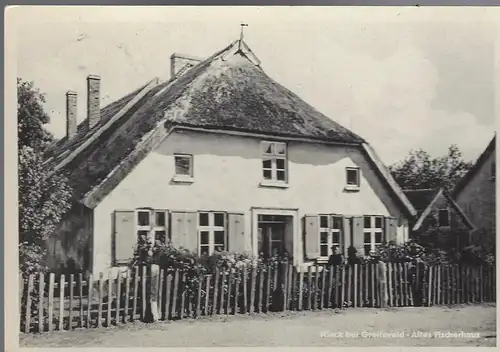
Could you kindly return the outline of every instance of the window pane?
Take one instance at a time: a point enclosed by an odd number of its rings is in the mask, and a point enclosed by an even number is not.
[[[202,246],[204,245],[200,246],[200,254],[203,255],[208,255],[209,253],[209,247],[208,245],[204,246]]]
[[[328,257],[328,246],[326,245],[321,245],[320,248],[320,256],[326,257],[327,255]]]
[[[283,159],[276,159],[276,166],[278,170],[284,170],[285,168],[285,160]]]
[[[214,243],[218,245],[223,245],[225,242],[225,232],[223,231],[215,231],[214,236]]]
[[[285,155],[286,153],[286,145],[283,143],[276,143],[275,146],[275,154],[280,155]]]
[[[191,157],[185,156],[175,156],[175,171],[176,175],[191,175]]]
[[[371,217],[367,216],[365,216],[364,219],[364,228],[371,228]]]
[[[222,213],[215,213],[214,216],[214,226],[218,226],[223,227],[224,225],[224,214]]]
[[[141,226],[149,226],[150,222],[150,213],[141,211],[142,212],[138,212],[138,225]]]
[[[282,254],[283,252],[282,250],[283,246],[281,241],[274,241],[272,242],[271,243],[271,253],[274,254]]]
[[[165,212],[156,212],[155,215],[155,225],[158,226],[164,227],[165,225]]]
[[[209,214],[207,213],[200,213],[199,216],[199,226],[209,226]]]
[[[215,246],[214,250],[219,252],[223,252],[225,250],[224,245],[215,245]]]
[[[439,210],[439,225],[442,226],[449,226],[449,214],[448,210],[444,209],[443,210]]]
[[[138,238],[140,242],[141,243],[145,243],[147,239],[147,237],[149,233],[149,231],[138,231],[137,234]]]
[[[326,216],[320,216],[320,227],[323,228],[328,228],[328,217]]]
[[[166,243],[166,232],[164,231],[155,231],[155,241],[160,241],[162,243]]]
[[[264,179],[269,180],[273,177],[272,176],[271,170],[263,170],[263,175]]]
[[[272,163],[271,159],[264,159],[263,162],[263,168],[266,169],[271,169],[272,167]]]
[[[262,142],[263,150],[265,154],[273,154],[273,147],[272,143],[266,142]]]
[[[358,170],[356,169],[348,169],[346,170],[347,180],[347,184],[350,185],[358,185]]]
[[[376,233],[375,234],[375,242],[378,243],[382,243],[382,233],[378,232]]]
[[[364,233],[364,241],[365,245],[367,243],[371,243],[371,234],[369,233]]]
[[[209,232],[207,231],[201,231],[200,234],[200,244],[203,245],[208,245],[209,243]]]
[[[285,171],[277,171],[277,179],[280,181],[285,181]]]
[[[367,257],[369,255],[371,250],[371,246],[369,245],[365,245],[364,248],[364,253]]]
[[[326,232],[321,232],[320,235],[320,243],[326,243],[327,245],[328,241],[328,233]]]
[[[340,233],[338,232],[333,232],[332,235],[332,242],[334,243],[338,243],[336,244],[340,243]]]
[[[333,217],[333,229],[341,229],[342,227],[342,218],[340,217]]]
[[[376,217],[375,220],[375,228],[382,228],[382,217]]]

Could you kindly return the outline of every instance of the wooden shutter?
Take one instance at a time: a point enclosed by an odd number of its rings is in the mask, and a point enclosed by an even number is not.
[[[351,224],[352,218],[348,217],[343,217],[342,220],[342,247],[344,255],[347,255],[347,250],[351,244],[352,236],[352,229]]]
[[[398,228],[397,223],[397,218],[393,217],[386,217],[385,220],[385,239],[387,242],[394,241],[394,243],[398,243],[397,228]]]
[[[114,252],[113,260],[114,264],[122,264],[128,262],[133,256],[134,250],[137,243],[137,235],[135,229],[135,211],[131,210],[121,210],[119,211],[115,211],[114,217],[115,221],[114,232],[114,244],[113,248]]]
[[[353,242],[352,245],[356,248],[358,256],[359,255],[364,255],[364,217],[362,216],[354,216],[352,219]]]
[[[245,231],[244,214],[236,213],[229,213],[227,218],[228,220],[228,224],[227,228],[228,230],[228,234],[227,238],[228,242],[226,246],[230,252],[236,252],[240,253],[246,251],[246,240]]]
[[[190,251],[197,253],[198,249],[198,240],[197,217],[197,212],[171,212],[171,239],[173,247],[181,248],[181,247]]]
[[[311,259],[317,259],[320,255],[319,220],[319,215],[308,215],[304,217],[305,241],[305,246],[306,258]]]

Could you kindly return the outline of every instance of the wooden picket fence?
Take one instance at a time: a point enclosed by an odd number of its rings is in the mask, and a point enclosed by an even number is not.
[[[85,278],[80,274],[62,275],[56,278],[54,274],[33,274],[26,278],[20,277],[21,313],[21,332],[39,332],[109,326],[135,321],[147,321],[151,319],[172,320],[223,314],[248,314],[290,310],[295,311],[307,310],[342,309],[350,307],[398,307],[443,305],[488,302],[494,302],[496,298],[495,285],[495,268],[491,266],[461,266],[457,265],[413,266],[407,263],[380,263],[376,264],[360,264],[337,267],[315,265],[299,271],[291,265],[252,267],[229,270],[216,270],[211,275],[194,276],[180,270],[170,271],[159,270],[157,275],[152,274],[151,267],[136,267],[118,275],[105,277],[102,273],[97,277],[89,276]]]

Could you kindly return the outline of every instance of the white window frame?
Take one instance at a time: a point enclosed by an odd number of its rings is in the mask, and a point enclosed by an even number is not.
[[[443,228],[447,228],[451,227],[451,212],[449,207],[444,207],[446,208],[439,208],[438,210],[437,219],[437,223],[438,227]],[[442,225],[440,219],[440,213],[441,211],[445,211],[447,212],[448,224],[446,225]]]
[[[328,259],[331,254],[332,254],[331,249],[333,246],[337,246],[339,249],[340,254],[343,252],[341,246],[343,242],[343,218],[341,215],[333,214],[319,214],[319,225],[320,223],[319,231],[319,235],[320,255],[319,260],[323,260]],[[327,256],[321,256],[321,247],[325,245],[325,243],[321,241],[321,234],[326,232],[328,233],[326,245],[327,245]],[[334,218],[339,218],[341,222],[341,228],[337,229],[333,228],[334,224]],[[327,217],[327,227],[321,227],[322,217]],[[338,242],[333,242],[333,234],[338,234]]]
[[[174,155],[174,175],[173,180],[177,182],[192,182],[194,178],[194,158],[192,154],[188,154],[176,153]],[[178,157],[181,158],[185,158],[189,159],[189,173],[187,174],[177,174],[176,160]]]
[[[261,156],[262,160],[261,169],[261,176],[263,180],[263,183],[269,183],[288,184],[288,148],[287,143],[283,142],[269,141],[261,141]],[[284,147],[284,154],[280,154],[274,151],[278,145]],[[271,178],[267,180],[264,176],[264,170],[271,170]],[[271,167],[266,169],[262,163],[266,160],[271,160]],[[278,169],[277,164],[277,160],[284,160],[284,168]],[[284,172],[284,180],[278,180],[277,173],[278,175],[278,171]],[[267,146],[271,146],[271,151],[269,154],[267,151]]]
[[[361,181],[361,172],[359,167],[346,167],[345,172],[345,181],[346,183],[345,188],[348,190],[359,190]],[[348,175],[350,171],[355,171],[356,173],[356,184],[350,184]]]
[[[215,246],[221,244],[215,244],[215,232],[222,231],[224,232],[224,236],[223,251],[227,251],[227,217],[227,213],[219,211],[199,211],[197,215],[198,217],[197,221],[198,235],[198,252],[201,256],[202,252],[202,247],[207,247],[206,244],[201,245],[201,232],[208,232],[208,255],[212,255],[215,251]],[[224,222],[222,226],[215,226],[215,214],[220,214],[223,216]],[[200,225],[200,218],[201,214],[208,214],[208,225]]]
[[[138,241],[140,240],[139,231],[146,231],[148,240],[155,244],[157,239],[156,234],[157,231],[165,231],[165,241],[168,242],[168,234],[167,230],[168,228],[167,224],[168,216],[168,211],[163,209],[137,208],[135,212],[135,226],[136,236]],[[163,213],[165,218],[165,222],[163,226],[156,226],[156,213]],[[149,221],[148,220],[148,225],[139,225],[139,213],[147,213]]]
[[[365,255],[367,255],[365,251],[365,246],[370,245],[370,253],[376,250],[377,246],[381,245],[384,241],[385,235],[384,220],[384,216],[376,215],[365,215],[363,218],[363,250]],[[365,227],[365,218],[370,218],[370,228]],[[381,219],[381,228],[376,227],[376,220],[377,218]],[[381,242],[376,242],[376,234],[381,233]],[[370,235],[370,241],[369,243],[365,241],[365,236],[368,232]]]

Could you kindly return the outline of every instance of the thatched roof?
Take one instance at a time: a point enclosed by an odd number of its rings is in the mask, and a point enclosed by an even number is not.
[[[218,130],[250,133],[291,138],[304,138],[318,142],[343,143],[360,146],[365,143],[362,138],[334,121],[312,107],[295,94],[270,78],[262,69],[258,60],[247,46],[238,40],[209,58],[193,67],[183,74],[153,87],[113,125],[94,139],[92,143],[64,165],[63,169],[67,171],[78,196],[88,207],[93,207],[120,182],[123,177],[151,150],[175,128],[199,128],[205,130]]]
[[[487,161],[491,154],[495,153],[496,139],[496,132],[494,136],[486,148],[483,152],[479,157],[476,162],[473,166],[456,185],[452,193],[453,198],[457,199],[456,198],[459,194],[473,178],[481,168],[486,161]]]

